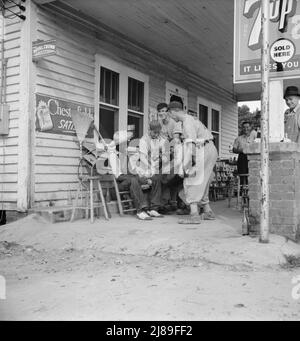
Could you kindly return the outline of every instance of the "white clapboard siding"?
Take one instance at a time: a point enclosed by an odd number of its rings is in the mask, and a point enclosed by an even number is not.
[[[231,155],[234,155],[229,152],[229,146],[233,144],[234,139],[237,137],[238,133],[238,111],[237,104],[235,103],[230,104],[232,105],[225,105],[222,109],[222,122],[221,127],[222,135],[222,139],[221,156],[224,158],[229,158],[233,156]]]
[[[158,78],[157,76],[151,76],[149,80],[149,103],[150,107],[156,108],[157,104],[163,102],[165,102],[165,79]]]
[[[0,187],[4,194],[5,193],[15,193],[17,190],[17,184],[13,183],[1,183],[0,181]],[[0,167],[1,169],[1,165]]]
[[[19,18],[12,19],[7,19],[5,23],[5,31],[4,56],[7,60],[6,95],[6,101],[9,106],[9,136],[0,136],[0,206],[5,208],[3,209],[17,209],[17,204],[18,156],[18,139],[19,115],[20,111],[19,102],[20,65],[20,51],[21,23]]]
[[[0,164],[1,166],[6,165],[14,164],[17,165],[17,156],[13,155],[8,155],[2,156],[4,155],[0,155]]]
[[[93,106],[94,100],[95,58],[95,52],[92,52],[93,46],[92,42],[87,43],[83,37],[79,34],[75,34],[70,32],[73,28],[62,27],[57,19],[53,16],[38,9],[37,18],[37,39],[41,39],[46,40],[55,39],[57,44],[57,53],[55,56],[47,57],[40,61],[37,66],[36,77],[36,89],[37,93],[60,98],[69,101],[77,102]],[[55,201],[56,205],[61,203],[65,204],[69,197],[71,190],[73,198],[77,189],[78,177],[78,167],[80,154],[76,136],[70,136],[36,132],[34,167],[35,172],[34,203],[35,206],[44,206],[51,201]]]

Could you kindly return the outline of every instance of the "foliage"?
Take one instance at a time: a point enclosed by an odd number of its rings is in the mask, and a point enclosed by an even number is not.
[[[242,125],[244,121],[250,122],[255,130],[259,129],[260,127],[260,125],[261,111],[257,109],[253,112],[252,113],[247,105],[243,105],[238,107],[238,119],[239,129],[239,133],[241,133],[242,129]]]

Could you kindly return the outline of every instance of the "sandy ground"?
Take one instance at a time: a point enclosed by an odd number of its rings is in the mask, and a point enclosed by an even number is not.
[[[240,236],[240,214],[236,210],[225,208],[225,202],[219,202],[214,206],[219,218],[215,221],[206,221],[198,227],[177,225],[177,216],[169,216],[149,222],[141,222],[132,217],[114,217],[109,222],[99,219],[93,224],[84,220],[68,223],[49,224],[37,216],[30,216],[16,222],[0,227],[0,275],[6,278],[6,300],[0,300],[0,319],[5,320],[300,320],[300,300],[292,298],[292,279],[300,275],[300,268],[287,268],[285,255],[300,255],[300,246],[282,237],[272,235],[270,245],[259,244],[257,238]]]

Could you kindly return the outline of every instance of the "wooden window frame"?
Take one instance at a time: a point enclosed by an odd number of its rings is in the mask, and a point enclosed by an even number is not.
[[[200,117],[199,106],[200,104],[205,106],[208,107],[208,127],[207,127],[211,132],[219,135],[219,147],[218,145],[219,154],[221,154],[222,138],[222,106],[207,99],[198,96],[197,99],[197,107],[198,117]],[[219,131],[213,131],[212,128],[212,111],[215,110],[219,112]]]
[[[112,107],[119,110],[119,130],[127,130],[128,112],[133,112],[131,113],[137,114],[143,117],[143,135],[148,131],[148,122],[149,100],[149,76],[120,63],[115,61],[108,57],[98,54],[95,57],[95,94],[94,99],[95,121],[95,125],[99,130],[100,105],[104,105]],[[100,75],[101,67],[103,67],[118,73],[119,75],[119,97],[118,106],[113,106],[100,101]],[[144,83],[144,108],[143,112],[137,112],[132,110],[128,108],[128,81],[129,77],[140,81]]]

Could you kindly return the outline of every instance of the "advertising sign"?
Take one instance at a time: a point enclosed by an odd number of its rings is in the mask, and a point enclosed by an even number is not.
[[[269,69],[271,78],[278,78],[285,79],[300,76],[300,5],[299,0],[269,0],[270,6],[269,40],[270,46],[270,62]],[[244,82],[259,81],[261,76],[261,41],[262,37],[261,14],[261,0],[235,0],[235,26],[234,61],[234,82],[239,83]]]
[[[46,41],[41,41],[33,42],[32,51],[32,56],[33,60],[37,60],[44,57],[54,55],[56,54],[56,41],[54,40],[50,40]]]
[[[59,98],[52,97],[36,94],[36,130],[40,132],[68,135],[75,136],[76,134],[74,126],[71,115],[71,110],[76,110],[80,112],[85,112],[94,117],[94,112],[93,107],[82,104],[59,99]],[[88,132],[87,136],[92,138],[93,132],[91,128]]]

